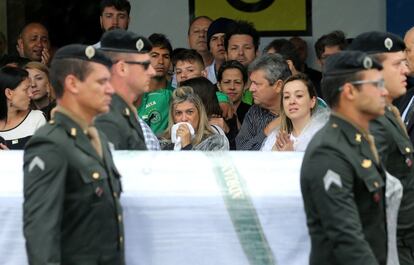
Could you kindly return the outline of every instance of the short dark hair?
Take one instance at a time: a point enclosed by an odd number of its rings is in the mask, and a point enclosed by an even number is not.
[[[17,88],[21,82],[28,78],[29,74],[26,70],[16,67],[8,66],[0,68],[0,120],[7,120],[7,111],[8,113],[7,98],[5,92],[6,88],[13,90]]]
[[[205,67],[204,62],[202,57],[196,50],[192,49],[186,49],[180,48],[175,50],[174,50],[172,58],[173,65],[176,66],[176,64],[178,61],[182,61],[197,62],[201,64],[203,68]]]
[[[226,52],[228,50],[228,46],[229,40],[232,36],[233,35],[248,35],[252,37],[255,49],[255,51],[257,51],[259,47],[260,41],[260,36],[258,32],[255,28],[253,23],[246,21],[240,20],[233,22],[235,23],[231,25],[226,33],[224,43],[225,48]]]
[[[84,81],[90,73],[92,69],[90,62],[83,60],[71,58],[66,58],[64,59],[53,59],[51,64],[50,71],[50,81],[53,88],[55,92],[56,98],[62,98],[64,91],[64,85],[65,79],[68,75],[72,74],[81,81]]]
[[[323,98],[331,108],[335,107],[338,105],[341,92],[340,86],[341,87],[346,83],[356,81],[360,78],[361,74],[360,72],[355,72],[353,73],[346,73],[346,74],[323,76],[321,83],[322,94]]]
[[[271,42],[264,48],[264,52],[267,53],[270,49],[274,49],[276,53],[280,54],[286,60],[290,60],[298,71],[301,69],[301,61],[299,55],[295,46],[289,41],[285,39],[276,39]]]
[[[192,87],[193,91],[200,97],[205,108],[208,119],[214,115],[222,116],[222,111],[219,104],[216,94],[216,88],[207,78],[203,77],[197,77],[195,78],[188,79],[180,83],[180,86],[187,86]]]
[[[343,50],[347,47],[348,43],[344,32],[339,30],[336,30],[320,37],[316,42],[314,48],[315,46],[315,50],[317,58],[320,59],[325,49],[325,47],[330,46],[339,46],[340,49]]]
[[[111,7],[111,6],[115,7],[115,9],[122,11],[126,11],[129,17],[130,14],[131,6],[129,1],[127,0],[102,0],[100,3],[100,14],[102,15],[105,8],[107,7]]]
[[[246,84],[248,79],[247,70],[241,63],[236,60],[230,60],[225,62],[220,66],[220,67],[217,74],[217,82],[219,82],[222,80],[224,71],[228,69],[237,69],[241,72],[244,84]]]
[[[149,36],[150,43],[151,42],[153,46],[153,47],[157,47],[168,50],[170,55],[171,56],[173,52],[173,49],[171,44],[169,40],[164,34],[158,33],[154,33]]]

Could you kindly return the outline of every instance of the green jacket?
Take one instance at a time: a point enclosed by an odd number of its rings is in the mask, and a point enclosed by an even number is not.
[[[114,164],[109,148],[106,137],[99,132],[103,151],[103,159],[101,159],[93,147],[88,137],[83,131],[80,126],[67,116],[58,112],[53,120],[38,130],[26,146],[24,156],[24,203],[23,207],[24,233],[29,263],[33,265],[58,264],[124,264],[122,209],[119,200],[121,189],[120,176]]]
[[[380,164],[377,164],[369,145],[362,132],[347,121],[335,115],[331,115],[329,122],[314,136],[306,150],[301,170],[301,187],[309,232],[311,239],[310,265],[332,265],[341,264],[364,265],[385,265],[387,256],[387,242],[385,204],[385,173]]]
[[[115,150],[147,150],[142,129],[137,118],[126,102],[118,95],[113,94],[110,110],[108,113],[98,116],[95,120],[96,127],[106,135]]]
[[[398,219],[397,234],[399,238],[404,237],[414,239],[414,189],[413,160],[413,147],[407,134],[402,129],[393,113],[387,107],[384,115],[376,119],[370,123],[370,129],[375,138],[375,142],[386,170],[392,175],[399,179],[403,187],[403,196],[400,207]]]

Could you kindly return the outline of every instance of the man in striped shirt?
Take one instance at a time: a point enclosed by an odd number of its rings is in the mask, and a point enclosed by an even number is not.
[[[255,59],[248,67],[251,84],[249,89],[252,93],[255,104],[251,107],[246,115],[236,139],[236,150],[260,150],[262,143],[266,137],[278,124],[279,120],[275,118],[279,116],[281,96],[281,92],[284,80],[292,74],[289,68],[282,56],[275,54],[267,54]]]

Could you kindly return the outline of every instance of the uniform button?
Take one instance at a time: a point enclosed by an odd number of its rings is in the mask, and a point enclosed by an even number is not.
[[[71,133],[70,131],[71,136],[76,137],[77,133],[77,132],[76,128],[71,128]]]
[[[118,215],[118,221],[121,222],[122,222],[122,216],[120,215]]]
[[[119,239],[119,240],[122,245],[123,241],[123,239],[122,235]]]
[[[333,128],[337,128],[339,126],[335,123],[333,123],[332,126]]]
[[[379,186],[379,183],[377,181],[373,181],[375,182],[373,183],[376,188],[380,187]]]
[[[98,172],[94,172],[92,175],[92,178],[96,180],[99,179],[100,175]]]
[[[115,192],[113,192],[113,195],[116,199],[118,196],[119,195]]]
[[[411,152],[411,149],[408,147],[406,147],[405,150],[407,153]]]

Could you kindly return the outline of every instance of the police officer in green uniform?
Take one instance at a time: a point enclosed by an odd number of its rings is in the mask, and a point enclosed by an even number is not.
[[[383,66],[383,74],[386,88],[388,91],[386,113],[370,123],[370,129],[375,138],[375,142],[386,169],[390,174],[398,178],[403,186],[403,195],[398,216],[397,244],[398,246],[400,265],[414,264],[414,187],[413,162],[413,148],[403,123],[396,107],[391,104],[393,100],[405,94],[406,90],[406,76],[409,72],[405,52],[405,45],[402,39],[394,34],[382,32],[368,32],[360,35],[355,38],[349,49],[363,51],[370,54],[379,60]]]
[[[385,172],[380,163],[376,149],[369,131],[369,122],[379,116],[384,114],[386,91],[383,86],[383,80],[380,71],[382,67],[379,62],[364,53],[355,51],[345,51],[328,57],[326,61],[324,76],[322,80],[322,91],[325,98],[332,110],[330,120],[314,137],[309,144],[305,153],[301,170],[301,188],[311,242],[310,265],[332,265],[341,264],[364,265],[385,265],[387,258],[387,233],[385,209]]]
[[[87,264],[104,264],[113,265],[124,264],[124,242],[121,205],[119,199],[121,189],[120,176],[114,164],[106,137],[93,126],[93,120],[96,115],[109,111],[109,106],[114,90],[110,83],[110,73],[111,61],[101,52],[90,46],[73,44],[61,48],[56,53],[51,64],[51,81],[57,96],[57,107],[54,111],[54,118],[46,125],[40,128],[26,145],[24,156],[24,233],[29,264],[33,265],[58,264],[72,265]]]
[[[147,150],[146,144],[142,128],[139,122],[134,101],[148,91],[151,78],[155,73],[154,69],[151,65],[149,54],[152,48],[151,44],[147,39],[132,32],[123,30],[112,30],[105,33],[101,39],[101,49],[114,63],[111,70],[112,76],[111,82],[115,90],[115,94],[113,95],[110,110],[107,114],[102,115],[96,119],[96,126],[106,134],[114,149],[121,150]]]

